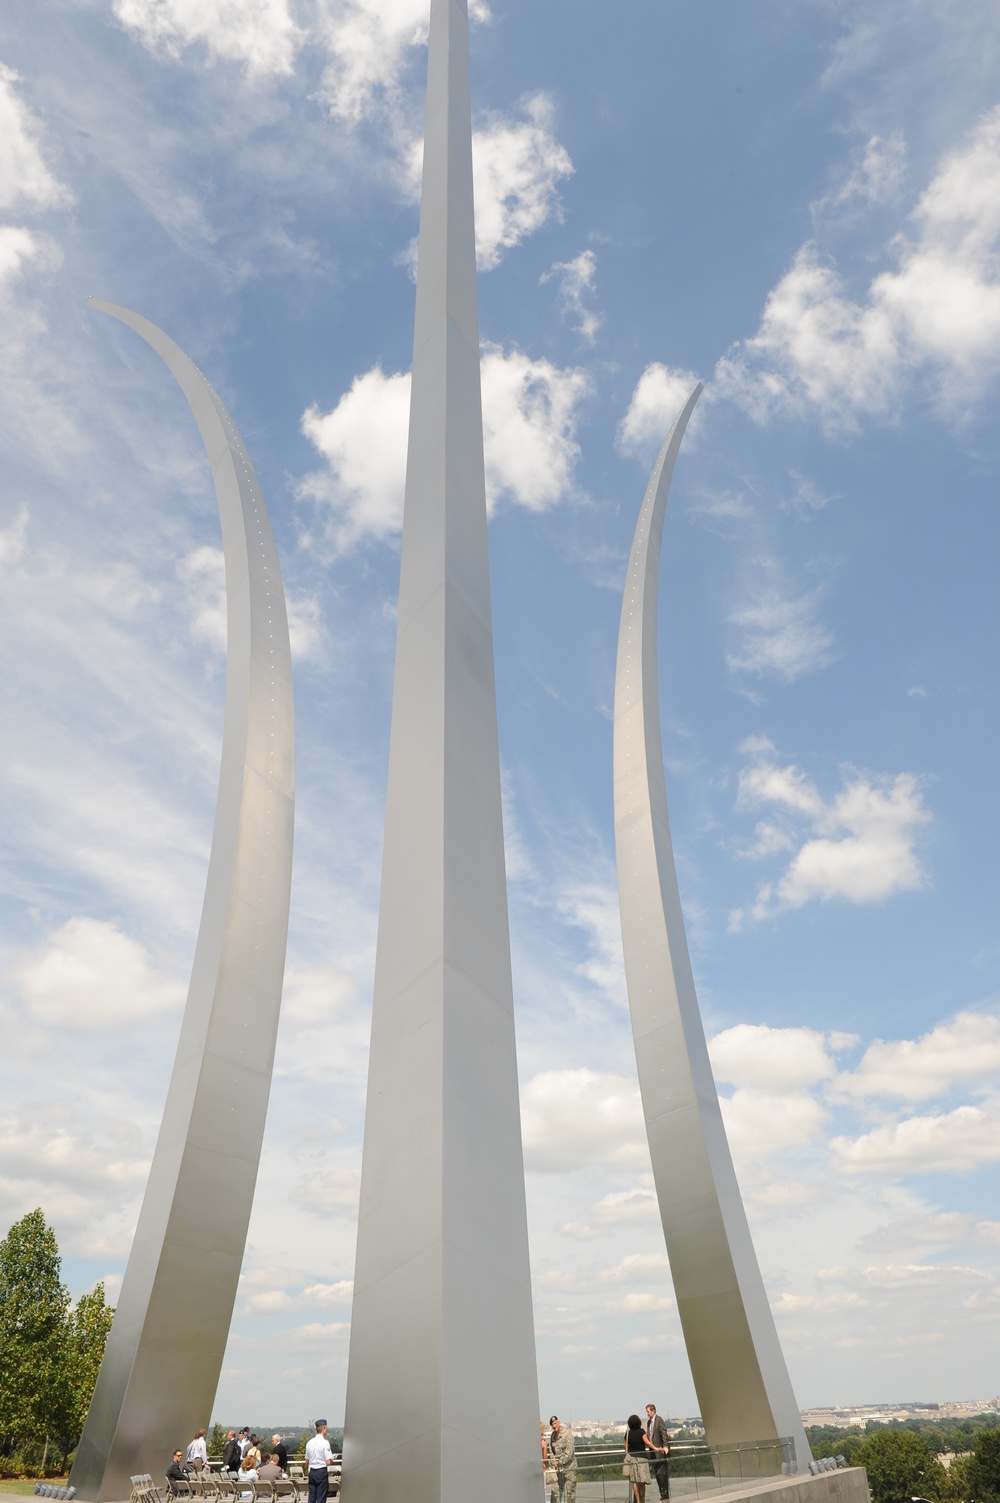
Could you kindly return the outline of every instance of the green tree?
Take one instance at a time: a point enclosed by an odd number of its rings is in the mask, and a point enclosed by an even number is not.
[[[972,1497],[979,1503],[1000,1503],[1000,1429],[993,1428],[980,1431],[975,1438],[974,1450],[969,1466],[969,1479]]]
[[[973,1497],[970,1474],[972,1462],[971,1454],[955,1455],[947,1469],[941,1495],[942,1503],[969,1503]]]
[[[57,1432],[65,1401],[65,1341],[69,1293],[61,1281],[61,1262],[55,1237],[38,1208],[17,1221],[0,1244],[0,1410],[2,1429],[0,1447],[8,1454],[23,1442]]]
[[[66,1320],[64,1351],[63,1385],[61,1422],[56,1431],[63,1445],[64,1460],[81,1435],[103,1358],[107,1338],[115,1312],[106,1302],[103,1282],[99,1282],[91,1292],[80,1297]]]
[[[224,1452],[228,1432],[226,1427],[217,1422],[213,1424],[207,1439],[208,1456],[214,1460],[221,1460]]]
[[[945,1480],[945,1470],[923,1438],[911,1431],[900,1428],[871,1431],[855,1451],[852,1459],[854,1465],[863,1466],[867,1472],[873,1503],[908,1503],[915,1497],[928,1499],[935,1503],[942,1497]]]

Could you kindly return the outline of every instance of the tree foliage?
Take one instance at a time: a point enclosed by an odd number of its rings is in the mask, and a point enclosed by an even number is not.
[[[41,1209],[35,1209],[13,1226],[0,1244],[0,1412],[3,1416],[4,1441],[9,1444],[50,1433],[56,1425],[62,1402],[62,1369],[70,1294],[60,1280],[61,1262],[54,1233],[46,1224]]]
[[[978,1503],[1000,1503],[1000,1428],[980,1432],[976,1437],[973,1455],[969,1464],[969,1481],[972,1498]]]
[[[38,1208],[17,1221],[0,1245],[0,1456],[8,1458],[40,1445],[43,1457],[52,1441],[58,1442],[64,1457],[79,1438],[94,1389],[114,1311],[106,1302],[102,1283],[72,1306],[70,1295],[61,1278],[61,1259],[54,1233]]]
[[[869,1434],[853,1453],[853,1465],[864,1467],[867,1473],[873,1503],[909,1503],[912,1498],[923,1498],[935,1503],[943,1498],[946,1485],[945,1470],[923,1437],[909,1430],[885,1428]]]

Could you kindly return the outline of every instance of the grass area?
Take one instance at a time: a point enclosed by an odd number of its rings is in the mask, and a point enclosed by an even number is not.
[[[0,1494],[9,1494],[23,1496],[33,1496],[37,1479],[8,1479],[0,1478]],[[55,1486],[63,1486],[67,1485],[68,1477],[46,1477],[44,1481]]]

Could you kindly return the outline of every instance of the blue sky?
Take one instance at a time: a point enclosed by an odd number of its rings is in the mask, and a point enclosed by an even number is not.
[[[678,868],[703,1011],[758,1252],[800,1403],[987,1396],[997,1389],[1000,1118],[997,905],[997,399],[1000,370],[1000,17],[985,0],[615,5],[489,0],[472,27],[481,318],[498,694],[542,1413],[619,1417],[652,1398],[669,1414],[695,1409],[652,1193],[626,1008],[615,895],[610,763],[614,652],[625,562],[650,463],[693,379],[707,386],[676,471],[664,546],[660,653],[667,779]],[[423,0],[13,0],[0,16],[0,444],[0,644],[6,693],[0,999],[7,1065],[0,1107],[0,1224],[40,1203],[57,1230],[74,1292],[121,1277],[166,1086],[200,911],[221,737],[225,629],[215,502],[192,420],[166,372],[138,339],[83,306],[88,293],[131,305],[166,328],[221,391],[253,456],[279,539],[297,663],[299,814],[285,1004],[259,1190],[216,1415],[302,1422],[342,1416],[391,686],[424,61]]]

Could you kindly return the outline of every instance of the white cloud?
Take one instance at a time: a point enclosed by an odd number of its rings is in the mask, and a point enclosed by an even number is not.
[[[329,0],[320,8],[319,31],[329,56],[321,86],[321,96],[335,117],[355,125],[370,111],[378,97],[385,103],[395,99],[409,49],[427,40],[428,7],[424,0]]]
[[[898,892],[921,888],[927,879],[914,848],[918,831],[931,817],[924,807],[918,779],[909,773],[875,779],[862,774],[851,776],[831,802],[826,803],[808,778],[794,765],[780,767],[769,758],[770,744],[763,742],[746,747],[755,751],[757,761],[739,774],[738,806],[751,809],[770,803],[778,808],[779,824],[758,826],[758,844],[751,854],[763,856],[785,848],[796,850],[782,877],[762,883],[750,908],[733,910],[730,927],[738,930],[746,919],[760,920],[815,900],[840,899],[856,903],[878,902]],[[805,820],[810,832],[804,836],[799,825]]]
[[[660,1222],[657,1198],[652,1185],[652,1175],[647,1175],[646,1181],[627,1190],[610,1192],[590,1207],[588,1221],[564,1223],[560,1229],[565,1235],[578,1240],[587,1240],[602,1235],[607,1228],[625,1224],[632,1226],[637,1224],[646,1228],[658,1227]]]
[[[1000,110],[998,106],[944,160],[911,214],[913,231],[892,243],[896,266],[873,277],[863,301],[851,299],[836,268],[810,243],[801,248],[791,268],[768,297],[757,334],[733,348],[717,367],[715,379],[723,392],[741,402],[759,422],[778,411],[817,415],[830,431],[852,430],[863,417],[887,418],[896,413],[909,381],[921,372],[945,411],[956,411],[979,396],[1000,366]],[[892,162],[869,166],[869,177],[884,184]]]
[[[752,1087],[778,1092],[786,1089],[794,1091],[832,1079],[837,1074],[837,1066],[832,1054],[856,1041],[852,1036],[840,1034],[824,1034],[806,1027],[774,1028],[764,1025],[741,1024],[720,1032],[708,1044],[715,1079],[743,1087]]]
[[[405,479],[410,383],[409,373],[385,374],[378,366],[356,379],[334,409],[324,414],[314,405],[303,414],[301,428],[330,467],[304,477],[300,492],[331,507],[327,536],[337,551],[345,551],[363,538],[383,539],[401,529]],[[488,506],[503,497],[537,512],[557,503],[570,489],[578,448],[574,438],[578,407],[590,389],[586,373],[487,345],[482,355],[484,446]]]
[[[399,531],[402,521],[410,384],[409,373],[384,374],[379,365],[354,380],[351,387],[330,412],[323,414],[314,404],[304,413],[301,424],[303,434],[310,440],[329,465],[328,471],[312,473],[302,482],[302,493],[330,504],[334,516],[330,528],[331,541],[338,550],[346,550],[364,536],[379,539]]]
[[[515,120],[499,115],[491,116],[486,126],[473,132],[473,154],[477,251],[480,268],[487,271],[498,265],[505,252],[561,214],[558,183],[574,171],[569,154],[551,132],[553,106],[546,94],[538,93],[524,102],[525,120]]]
[[[83,1030],[138,1026],[154,1015],[181,1007],[186,989],[182,980],[157,975],[143,946],[109,922],[77,916],[57,929],[33,955],[24,958],[12,968],[12,977],[28,1007],[30,1018],[41,1025]]]
[[[298,1206],[320,1217],[356,1216],[360,1189],[360,1176],[356,1170],[335,1168],[302,1178],[291,1191],[291,1198]]]
[[[721,1109],[734,1159],[739,1163],[756,1166],[762,1160],[791,1147],[802,1147],[818,1139],[828,1114],[821,1103],[805,1091],[787,1091],[779,1094],[755,1088],[739,1088],[730,1097],[720,1097]]]
[[[866,205],[882,204],[892,199],[898,193],[905,168],[907,152],[904,137],[897,131],[886,136],[872,135],[865,144],[860,159],[839,187],[822,199],[815,209],[820,212],[832,209],[842,209],[845,205],[860,202]]]
[[[171,57],[179,57],[186,47],[202,44],[210,62],[227,61],[242,63],[251,79],[272,75],[289,75],[293,72],[296,52],[305,37],[290,13],[287,0],[115,0],[114,12],[119,21],[150,50],[164,49]]]
[[[543,285],[559,273],[557,299],[562,315],[571,320],[576,331],[587,343],[593,344],[604,317],[588,306],[588,299],[593,295],[596,275],[596,258],[593,250],[585,249],[569,262],[555,264],[539,279]]]
[[[617,888],[594,883],[581,887],[570,887],[560,897],[558,903],[559,912],[570,924],[584,931],[588,941],[587,955],[576,965],[576,972],[602,990],[608,998],[623,1007],[627,1006],[627,998]]]
[[[23,556],[26,548],[27,532],[30,516],[27,506],[21,506],[9,528],[0,529],[0,567],[19,562]],[[2,250],[0,250],[0,277],[2,277]],[[2,235],[0,235],[0,247],[2,247]]]
[[[729,670],[762,676],[773,675],[787,684],[829,665],[834,656],[832,634],[815,618],[823,595],[819,589],[797,595],[774,578],[776,570],[770,562],[765,569],[766,578],[752,600],[728,619],[743,630],[743,641],[737,650],[727,653],[726,662]]]
[[[340,1280],[329,1283],[315,1283],[303,1288],[300,1298],[302,1303],[325,1309],[351,1304],[353,1294],[353,1280]]]
[[[664,1252],[653,1254],[630,1254],[623,1257],[615,1267],[600,1271],[599,1277],[602,1281],[616,1283],[631,1281],[648,1281],[659,1276],[661,1280],[669,1274],[669,1262]]]
[[[643,1161],[648,1154],[637,1081],[631,1077],[583,1068],[541,1072],[526,1083],[521,1092],[522,1133],[527,1168],[535,1171],[552,1172],[568,1171],[597,1163],[632,1164]]]
[[[855,1071],[838,1079],[838,1093],[855,1098],[882,1097],[916,1102],[946,1095],[956,1086],[994,1085],[1000,1070],[1000,1019],[993,1015],[964,1011],[949,1023],[940,1025],[916,1040],[875,1041],[869,1046]]]
[[[349,1329],[349,1322],[337,1322],[328,1324],[311,1323],[296,1329],[292,1334],[307,1341],[324,1342],[344,1331]]]
[[[662,446],[673,423],[698,380],[694,374],[684,369],[669,367],[654,361],[646,367],[635,387],[626,414],[618,426],[616,443],[620,453],[649,462]],[[698,412],[696,408],[691,427],[697,422]]]
[[[284,1312],[294,1307],[295,1301],[285,1290],[270,1290],[256,1293],[248,1297],[243,1307],[246,1314],[267,1316]]]
[[[505,354],[498,346],[485,345],[482,361],[483,422],[488,505],[494,505],[502,496],[533,511],[542,511],[561,501],[571,489],[574,465],[580,452],[574,438],[578,407],[591,388],[584,370],[557,367],[546,359],[533,360],[516,349]]]
[[[18,1112],[0,1116],[0,1216],[14,1220],[32,1206],[43,1202],[48,1218],[75,1229],[84,1227],[86,1235],[97,1241],[97,1228],[110,1209],[117,1212],[123,1200],[131,1205],[148,1172],[148,1151],[132,1125],[95,1123],[99,1112],[68,1108],[65,1095],[58,1101],[44,1098],[21,1103]]]
[[[379,107],[392,110],[398,103],[401,81],[411,49],[426,42],[428,29],[428,0],[320,0],[317,31],[329,57],[322,79],[320,96],[336,118],[354,125]],[[484,22],[490,19],[489,7],[481,0],[472,0],[469,6],[470,20]]]
[[[47,209],[67,202],[70,198],[68,191],[54,176],[46,162],[39,144],[40,127],[36,118],[15,89],[20,77],[15,71],[0,63],[0,210]]]
[[[854,1139],[844,1136],[836,1136],[830,1144],[834,1167],[846,1174],[883,1174],[894,1178],[902,1175],[970,1171],[979,1165],[1000,1160],[1000,1122],[994,1114],[980,1107],[963,1105],[948,1113],[913,1117],[879,1127]]]
[[[225,652],[228,640],[226,587],[224,554],[221,548],[204,544],[187,555],[180,567],[181,576],[189,586],[191,607],[193,614],[191,630],[194,637],[208,642],[221,652]],[[322,612],[318,602],[312,596],[286,596],[286,601],[290,646],[293,660],[299,661],[316,656],[322,640]]]

